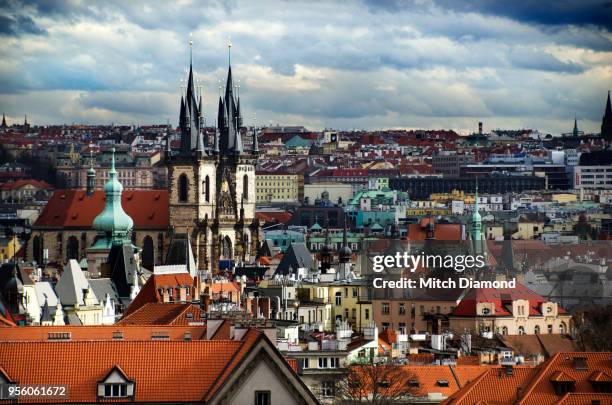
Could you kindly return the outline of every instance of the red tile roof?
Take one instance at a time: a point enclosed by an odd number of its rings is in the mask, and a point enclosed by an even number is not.
[[[514,366],[511,373],[507,373],[503,367],[493,367],[446,400],[443,404],[461,405],[466,404],[472,405],[481,401],[488,404],[496,404],[543,405],[564,403],[569,404],[590,404],[592,400],[602,400],[601,404],[612,403],[612,394],[597,394],[589,378],[598,372],[612,374],[612,353],[564,352],[555,355],[546,362],[535,368],[530,368],[522,366]],[[553,384],[557,381],[574,383],[574,392],[562,395],[556,395]],[[586,358],[586,367],[574,368],[574,358]]]
[[[46,182],[32,179],[22,179],[24,180],[9,181],[1,185],[1,190],[11,190],[20,188],[27,185],[31,185],[38,188],[42,189],[49,190],[53,189],[53,186]]]
[[[462,239],[461,224],[441,224],[435,223],[434,234],[435,240],[448,241],[458,241]],[[426,240],[427,236],[427,225],[429,222],[429,218],[423,218],[419,224],[409,224],[407,236],[408,240]]]
[[[165,341],[127,341],[31,342],[5,342],[0,353],[0,362],[7,376],[13,381],[18,381],[22,385],[68,385],[69,401],[76,403],[97,403],[97,385],[114,367],[120,367],[127,377],[135,382],[135,402],[201,402],[204,397],[211,398],[225,382],[227,378],[261,338],[261,333],[251,329],[243,341],[195,341],[187,342]],[[33,402],[55,402],[54,398],[30,397]],[[130,398],[120,402],[131,402]]]
[[[105,204],[105,195],[103,191],[97,189],[89,198],[84,190],[61,189],[55,191],[33,226],[39,228],[69,228],[90,229],[95,218],[103,209]],[[152,229],[167,230],[169,221],[168,206],[168,190],[125,190],[122,195],[122,205],[127,214],[133,219],[135,229]]]
[[[280,212],[267,212],[257,211],[256,216],[260,221],[267,222],[276,222],[280,223],[285,224],[292,218],[292,214],[284,211]]]
[[[166,335],[168,340],[184,340],[185,333],[190,332],[192,340],[200,340],[206,338],[206,326],[202,325],[194,326],[158,325],[131,325],[117,324],[115,325],[83,326],[68,325],[64,326],[19,326],[7,328],[3,328],[0,334],[0,342],[15,341],[50,341],[59,333],[69,333],[70,341],[111,341],[117,339],[119,335],[123,341],[151,341],[153,336],[159,336],[162,332]]]
[[[162,303],[163,300],[159,293],[160,288],[166,289],[187,286],[192,287],[190,291],[192,295],[188,296],[186,300],[190,301],[193,299],[199,299],[199,296],[193,298],[196,282],[189,273],[158,274],[153,273],[149,278],[138,294],[126,310],[123,316],[127,316],[148,303]],[[173,298],[177,298],[175,293]]]
[[[476,308],[478,303],[488,302],[495,304],[495,309],[494,313],[487,315],[488,317],[495,316],[512,316],[512,301],[517,300],[528,300],[530,305],[529,312],[530,316],[542,315],[541,310],[541,304],[549,301],[548,300],[532,291],[524,285],[517,283],[515,288],[498,289],[492,288],[472,288],[466,295],[451,314],[453,316],[477,316]],[[558,313],[565,313],[564,309],[559,306]]]
[[[205,321],[205,312],[199,307],[189,303],[146,303],[141,307],[131,312],[115,324],[120,325],[187,325],[201,323]]]

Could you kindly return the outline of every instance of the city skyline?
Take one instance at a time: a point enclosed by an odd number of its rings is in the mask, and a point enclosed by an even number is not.
[[[576,116],[581,131],[599,132],[608,89],[612,86],[612,36],[607,24],[612,8],[597,0],[575,4],[570,1],[498,5],[494,2],[478,1],[460,3],[442,1],[321,3],[287,2],[232,2],[153,4],[103,2],[95,5],[69,2],[31,3],[27,7],[8,0],[1,5],[0,51],[6,56],[0,64],[0,112],[6,113],[8,124],[23,122],[25,113],[33,124],[88,123],[142,124],[177,123],[180,80],[185,78],[189,62],[189,37],[193,34],[193,64],[204,90],[204,110],[209,124],[214,124],[219,80],[225,77],[228,61],[227,42],[231,35],[233,74],[240,82],[245,124],[250,126],[256,113],[258,125],[303,125],[313,129],[446,128],[464,133],[476,131],[478,121],[484,121],[486,131],[495,128],[531,128],[554,133],[570,132]]]

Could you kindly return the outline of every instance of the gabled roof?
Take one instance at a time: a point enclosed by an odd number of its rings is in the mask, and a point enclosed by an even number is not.
[[[451,316],[476,316],[481,315],[476,313],[477,304],[487,302],[495,304],[495,312],[487,315],[487,317],[498,316],[512,316],[512,301],[519,300],[529,300],[529,316],[535,316],[542,315],[541,310],[541,304],[547,302],[547,299],[537,294],[522,284],[517,282],[516,288],[497,289],[493,288],[474,288],[470,290],[451,314]],[[566,313],[559,305],[558,309],[559,313]]]
[[[72,258],[66,265],[58,282],[55,289],[58,297],[63,306],[84,305],[84,291],[90,290],[90,286],[86,278],[77,261]],[[96,305],[98,301],[94,294],[93,298]]]
[[[312,255],[304,242],[293,242],[287,249],[282,259],[278,265],[276,270],[276,274],[289,274],[293,271],[294,273],[299,268],[311,268],[313,261]]]
[[[467,385],[443,403],[457,405],[467,404],[471,405],[481,401],[493,404],[524,404],[543,405],[563,403],[570,403],[591,404],[590,399],[606,399],[600,403],[608,403],[612,398],[612,394],[601,394],[594,392],[590,379],[597,371],[608,374],[612,373],[612,353],[608,352],[601,353],[583,352],[562,352],[552,356],[549,360],[537,367],[514,366],[511,373],[507,373],[503,367],[494,367]],[[567,395],[557,395],[554,388],[554,382],[573,382],[575,391]],[[574,358],[585,358],[585,367],[574,368]]]
[[[55,191],[47,203],[41,214],[34,224],[34,228],[66,228],[91,229],[93,221],[97,215],[101,213],[105,205],[105,192],[97,189],[91,196],[87,196],[86,190],[64,189]],[[122,193],[121,204],[125,211],[133,220],[135,229],[168,229],[168,190],[127,190]]]
[[[185,287],[186,286],[193,287],[195,282],[191,275],[185,272],[181,273],[161,274],[153,273],[149,278],[136,297],[132,302],[124,314],[126,316],[130,314],[148,303],[162,303],[162,298],[159,293],[158,288],[167,288]],[[188,299],[192,299],[195,297],[188,297]],[[193,293],[193,288],[191,288],[191,292]]]
[[[245,358],[261,339],[261,333],[252,329],[242,341],[192,341],[187,343],[172,341],[144,341],[50,342],[5,342],[0,353],[0,361],[9,376],[22,384],[66,385],[70,387],[70,403],[97,402],[97,383],[116,367],[120,367],[128,377],[136,383],[134,402],[200,402],[204,398],[212,398],[225,383],[232,372],[244,362]],[[40,402],[55,402],[53,398]],[[54,358],[59,361],[47,361]]]

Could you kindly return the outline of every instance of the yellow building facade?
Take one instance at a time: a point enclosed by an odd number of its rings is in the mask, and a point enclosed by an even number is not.
[[[256,176],[256,203],[262,203],[285,202],[296,202],[303,201],[304,195],[304,182],[302,174],[286,173],[278,173],[258,172]]]

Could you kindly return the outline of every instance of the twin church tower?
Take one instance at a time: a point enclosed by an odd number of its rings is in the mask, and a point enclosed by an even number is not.
[[[167,136],[164,157],[168,169],[170,242],[167,259],[168,264],[187,264],[195,269],[219,270],[219,266],[230,259],[236,262],[244,261],[256,254],[260,240],[260,227],[255,215],[255,173],[258,154],[258,145],[255,130],[252,136],[252,147],[245,151],[242,138],[243,123],[239,96],[234,86],[230,63],[224,94],[219,96],[218,107],[217,128],[211,141],[204,125],[201,94],[196,93],[192,63],[191,59],[186,89],[181,98],[179,123],[181,138],[181,147],[177,150],[172,150],[169,136]]]

